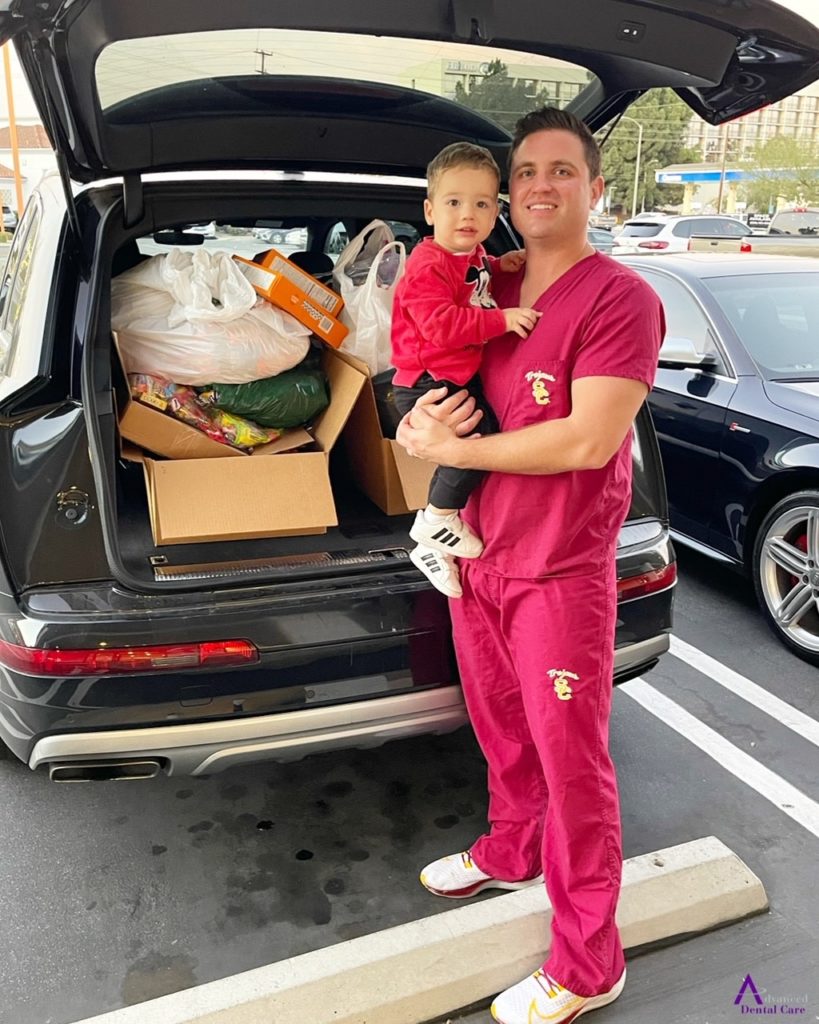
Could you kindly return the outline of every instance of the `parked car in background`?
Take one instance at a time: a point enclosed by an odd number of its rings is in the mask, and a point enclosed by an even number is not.
[[[689,254],[670,255],[663,259],[626,257],[626,262],[646,278],[663,301],[668,325],[655,386],[649,398],[663,459],[673,535],[677,541],[748,573],[763,613],[774,633],[802,658],[819,665],[819,265],[807,258]]]
[[[716,235],[721,237],[741,239],[751,234],[751,229],[740,220],[724,216],[694,215],[674,216],[642,215],[624,223],[623,227],[614,240],[613,255],[667,253],[687,251],[691,235]]]
[[[597,250],[608,254],[612,253],[614,239],[610,231],[605,229],[589,227],[587,231],[587,237],[589,242]]]
[[[720,234],[715,235],[705,231],[692,234],[688,247],[690,251],[714,251],[752,253],[761,253],[767,255],[780,255],[819,256],[819,210],[797,209],[776,212],[766,229],[744,236]]]
[[[370,379],[327,348],[317,356],[333,375],[324,434],[328,448],[351,418],[338,450],[193,459],[128,458],[119,428],[133,404],[111,329],[112,280],[170,237],[211,221],[247,233],[254,227],[307,228],[307,252],[332,263],[327,241],[337,224],[351,238],[375,217],[414,227],[422,209],[425,167],[442,147],[457,140],[481,141],[505,167],[510,133],[479,111],[401,83],[399,76],[430,40],[437,61],[472,60],[477,41],[487,62],[520,50],[522,64],[548,57],[575,63],[588,83],[570,104],[596,132],[654,84],[674,87],[691,107],[717,125],[801,88],[819,63],[819,29],[767,0],[741,5],[618,0],[576,0],[569,18],[564,0],[504,0],[501,52],[486,43],[500,27],[487,3],[327,4],[323,0],[172,3],[59,0],[43,4],[0,4],[0,44],[12,38],[43,122],[50,126],[63,174],[48,176],[34,190],[12,244],[0,294],[0,741],[19,759],[63,781],[215,773],[233,765],[451,730],[465,721],[446,602],[409,562],[411,511],[401,506],[398,457],[380,432]],[[647,407],[635,422],[633,503],[618,542],[615,681],[649,669],[668,647],[675,568],[658,447]],[[287,75],[257,74],[259,48],[282,54]],[[500,217],[487,248],[497,256],[515,245],[509,225]],[[356,79],[314,75],[341,66]]]
[[[773,216],[767,228],[767,234],[803,237],[819,237],[819,210],[808,208],[795,208],[788,210],[779,210]]]
[[[192,234],[202,235],[205,239],[215,239],[217,236],[217,230],[215,221],[211,221],[205,224],[193,225],[188,226],[185,231]]]
[[[17,227],[18,223],[18,215],[16,211],[9,206],[3,205],[2,208],[3,230],[8,233],[13,233]]]

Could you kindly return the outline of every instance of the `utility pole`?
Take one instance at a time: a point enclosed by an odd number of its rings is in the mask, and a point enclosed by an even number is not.
[[[18,217],[22,216],[24,206],[16,121],[15,116],[9,48],[10,43],[5,43],[2,48],[3,54],[8,111],[10,148],[11,148],[15,183],[17,210]],[[3,223],[0,219],[0,229]]]
[[[253,51],[261,57],[261,68],[256,72],[263,75],[267,74],[265,67],[265,58],[274,56],[274,51],[266,51],[260,48],[258,48]]]
[[[630,121],[638,126],[638,137],[635,164],[635,168],[632,203],[632,211],[631,215],[632,219],[636,216],[637,204],[637,196],[639,191],[641,154],[643,134],[643,124],[631,117],[626,115],[621,115],[619,120]]]
[[[722,203],[726,168],[727,152],[728,130],[727,122],[721,126],[722,137],[721,135],[721,167],[717,203],[717,213],[722,214]]]

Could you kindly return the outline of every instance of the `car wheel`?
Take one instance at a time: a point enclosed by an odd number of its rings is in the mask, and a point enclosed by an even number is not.
[[[753,559],[753,578],[758,601],[768,623],[776,636],[801,658],[815,665],[819,665],[819,490],[806,490],[792,495],[778,502],[765,517],[755,539]]]

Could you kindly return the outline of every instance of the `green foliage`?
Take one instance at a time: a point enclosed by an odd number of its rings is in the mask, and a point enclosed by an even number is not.
[[[459,81],[456,86],[455,100],[483,113],[489,118],[512,133],[516,123],[522,115],[541,106],[554,102],[554,98],[550,97],[546,89],[542,89],[533,97],[526,97],[526,86],[523,80],[510,78],[506,64],[499,60],[494,60],[489,64],[487,73],[481,80],[474,83],[467,91]]]
[[[627,213],[631,213],[639,130],[636,121],[643,126],[637,197],[637,210],[643,208],[649,210],[664,206],[679,204],[682,200],[682,186],[658,186],[655,181],[655,171],[667,165],[696,161],[698,154],[684,146],[684,138],[691,114],[690,109],[669,88],[649,92],[634,103],[606,141],[603,150],[603,172],[613,205],[621,203]]]
[[[743,170],[754,175],[753,179],[742,184],[740,193],[752,210],[767,212],[775,208],[778,197],[783,197],[786,201],[814,205],[819,204],[819,149],[816,144],[787,136],[777,135],[755,149],[742,163]]]
[[[643,124],[638,195],[638,209],[642,204],[646,208],[682,202],[682,188],[655,185],[654,171],[664,166],[697,158],[697,154],[684,148],[683,141],[690,114],[689,108],[668,88],[651,92],[639,99],[629,110],[628,115]],[[487,74],[467,90],[459,82],[456,87],[455,100],[483,113],[512,133],[518,118],[529,111],[556,101],[544,88],[536,95],[527,97],[525,82],[510,78],[507,67],[500,59],[490,63]],[[614,204],[621,204],[630,213],[634,180],[638,130],[633,121],[623,119],[614,131],[603,148],[603,171]]]

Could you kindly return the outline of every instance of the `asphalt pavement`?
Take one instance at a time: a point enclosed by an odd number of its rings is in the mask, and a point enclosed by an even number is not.
[[[140,784],[59,786],[19,765],[0,764],[0,878],[6,955],[0,963],[1,1024],[63,1024],[446,910],[416,883],[418,868],[437,856],[464,848],[484,826],[484,764],[467,729],[453,735],[392,743],[376,751],[323,754],[295,764],[250,766],[206,779],[158,779]],[[684,643],[642,682],[626,684],[615,695],[611,743],[620,776],[626,857],[714,834],[721,839],[763,879],[771,904],[770,913],[718,932],[632,959],[625,995],[594,1020],[635,1024],[713,1024],[741,1017],[735,999],[746,973],[770,994],[800,1000],[809,1021],[819,1019],[816,865],[819,848],[819,766],[813,727],[819,729],[817,670],[793,657],[769,634],[744,583],[722,568],[683,551],[674,634]],[[692,648],[711,656],[710,674],[692,666]],[[490,1020],[483,1007],[450,1019],[464,1023]],[[738,692],[727,668],[758,687]]]

